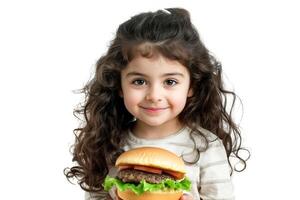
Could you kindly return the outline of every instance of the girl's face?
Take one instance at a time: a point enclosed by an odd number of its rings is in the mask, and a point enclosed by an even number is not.
[[[141,122],[146,125],[151,126],[158,126],[167,125],[167,127],[178,126],[178,116],[185,106],[187,97],[192,95],[191,89],[189,89],[190,85],[190,76],[187,68],[177,61],[168,59],[160,55],[156,56],[158,57],[146,58],[141,56],[137,56],[129,63],[125,69],[121,71],[121,86],[122,90],[120,94],[124,99],[124,103],[128,111],[137,118],[137,123]]]

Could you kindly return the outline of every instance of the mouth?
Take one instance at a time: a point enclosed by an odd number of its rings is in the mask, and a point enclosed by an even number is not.
[[[154,113],[162,111],[167,109],[167,106],[166,108],[162,108],[148,107],[140,107],[143,109],[147,111],[148,112]]]

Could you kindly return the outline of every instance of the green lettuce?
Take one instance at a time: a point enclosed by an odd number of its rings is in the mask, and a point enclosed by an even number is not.
[[[103,186],[106,191],[110,190],[114,185],[121,191],[124,191],[128,189],[132,190],[135,194],[139,195],[147,191],[151,191],[150,192],[154,191],[175,190],[181,190],[190,191],[191,187],[191,182],[186,176],[183,180],[177,181],[169,179],[164,180],[161,182],[157,184],[148,183],[144,180],[143,180],[138,184],[129,183],[125,183],[120,180],[116,178],[113,178],[109,176],[106,176]]]

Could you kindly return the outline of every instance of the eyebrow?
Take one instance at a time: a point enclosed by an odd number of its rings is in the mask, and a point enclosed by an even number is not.
[[[133,76],[141,76],[148,77],[148,75],[138,72],[129,72],[126,76],[126,77]],[[161,77],[172,76],[180,76],[184,77],[185,76],[181,73],[177,72],[174,72],[170,73],[166,73],[161,76]]]

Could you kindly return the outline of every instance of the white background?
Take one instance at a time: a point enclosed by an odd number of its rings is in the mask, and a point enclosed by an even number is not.
[[[236,119],[240,124],[245,138],[244,145],[250,149],[252,155],[245,172],[234,174],[233,180],[235,185],[236,199],[240,200],[261,199],[298,199],[299,163],[299,102],[299,59],[300,33],[299,28],[300,8],[296,1],[249,1],[211,1],[106,1],[81,1],[75,0],[63,1],[17,1],[11,0],[0,2],[0,124],[0,153],[1,157],[0,174],[0,199],[83,199],[83,192],[78,185],[71,185],[63,175],[63,169],[72,164],[69,149],[74,139],[72,131],[79,124],[72,113],[74,107],[82,100],[82,96],[71,91],[81,88],[89,78],[96,60],[104,53],[119,24],[135,14],[146,11],[154,11],[161,8],[176,7],[184,7],[190,11],[192,20],[198,30],[203,41],[222,63],[227,85],[239,95],[243,102],[244,112],[242,119],[240,114],[236,114]],[[236,112],[241,114],[241,107],[237,106]]]

